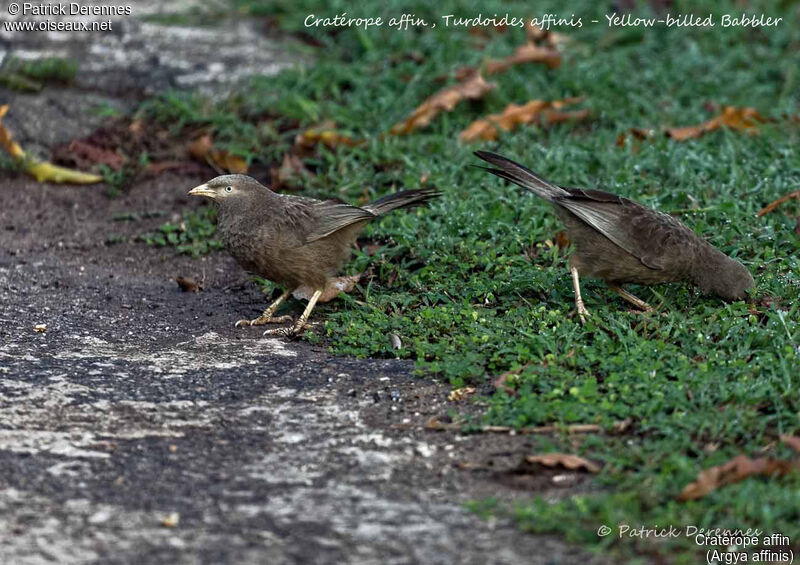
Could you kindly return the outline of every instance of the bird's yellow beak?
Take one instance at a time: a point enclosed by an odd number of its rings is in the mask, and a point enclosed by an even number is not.
[[[205,196],[211,198],[215,198],[216,193],[213,189],[209,188],[207,184],[203,184],[198,186],[189,191],[187,195],[201,196]]]

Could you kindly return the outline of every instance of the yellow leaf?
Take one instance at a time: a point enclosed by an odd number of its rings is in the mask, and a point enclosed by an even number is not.
[[[39,182],[46,182],[80,184],[92,184],[102,182],[103,178],[97,175],[82,172],[58,166],[48,162],[36,160],[28,157],[19,144],[14,141],[10,133],[2,123],[2,119],[8,111],[9,105],[2,105],[0,109],[0,145],[15,159],[20,163],[24,171],[35,178]]]

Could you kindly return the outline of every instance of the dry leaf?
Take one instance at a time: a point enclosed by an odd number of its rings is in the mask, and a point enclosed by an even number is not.
[[[800,437],[794,436],[784,435],[780,435],[780,441],[791,448],[800,453]]]
[[[166,516],[162,519],[161,523],[164,527],[173,528],[178,526],[180,518],[179,512],[172,512]]]
[[[297,135],[294,144],[296,150],[310,150],[320,143],[331,149],[341,145],[353,147],[366,143],[366,139],[354,139],[340,134],[334,130],[334,124],[331,123],[319,128],[311,128]]]
[[[273,190],[278,190],[294,185],[291,181],[305,174],[310,176],[314,176],[305,166],[303,162],[298,156],[291,153],[285,153],[281,165],[270,169],[270,185]]]
[[[194,292],[196,293],[202,290],[202,286],[195,280],[188,277],[178,276],[175,280],[183,292]]]
[[[570,240],[568,234],[566,230],[560,230],[555,237],[555,244],[558,248],[562,250],[568,248],[570,245]]]
[[[788,201],[794,198],[800,199],[800,190],[796,190],[777,199],[770,203],[759,211],[757,215],[759,218],[771,212],[783,203]]]
[[[51,163],[29,158],[22,148],[14,141],[10,133],[2,124],[2,119],[8,111],[9,105],[2,105],[0,109],[0,145],[15,159],[22,165],[23,170],[35,178],[39,182],[46,182],[80,184],[92,184],[104,181],[101,176],[85,173],[57,166]]]
[[[323,292],[318,301],[320,303],[328,302],[334,299],[341,293],[347,293],[351,291],[362,276],[361,274],[350,276],[343,276],[329,279]],[[302,285],[293,291],[292,296],[297,299],[302,299],[309,300],[314,291],[309,285]]]
[[[526,456],[523,463],[538,465],[550,468],[557,467],[562,467],[570,470],[579,471],[586,471],[592,473],[597,473],[602,469],[599,465],[582,457],[574,455],[561,453],[548,453],[546,454]]]
[[[531,363],[527,363],[517,370],[510,370],[501,374],[493,380],[493,386],[498,390],[502,390],[512,396],[516,396],[516,390],[508,385],[508,381],[522,372],[526,368],[531,365]]]
[[[493,83],[489,83],[478,73],[473,73],[468,77],[460,82],[439,91],[420,105],[406,120],[395,125],[389,132],[393,135],[404,135],[429,124],[431,120],[441,112],[450,111],[461,101],[467,99],[480,99],[488,92],[497,86]]]
[[[529,23],[525,28],[525,32],[527,37],[530,42],[538,44],[546,44],[553,48],[557,48],[571,41],[571,38],[567,35],[552,31],[543,29],[535,24]]]
[[[651,129],[639,128],[631,128],[625,132],[621,133],[617,138],[616,143],[619,147],[623,147],[628,136],[629,135],[635,139],[635,140],[642,141],[652,137],[655,133],[655,130]]]
[[[46,332],[47,328],[47,324],[38,324],[34,326],[34,332],[41,333],[42,333]]]
[[[565,112],[555,112],[565,105],[578,102],[582,98],[569,98],[563,100],[553,101],[533,100],[521,106],[510,104],[499,114],[494,114],[475,121],[459,134],[459,139],[463,142],[472,142],[478,140],[497,140],[500,130],[509,131],[519,125],[537,121],[545,123],[552,123],[548,120],[563,121]],[[584,119],[590,115],[588,110],[569,113],[569,117],[575,119]]]
[[[467,386],[452,390],[448,396],[448,400],[452,402],[458,402],[463,400],[476,392],[476,388]]]
[[[765,457],[753,459],[745,455],[739,455],[726,463],[701,471],[696,480],[686,485],[678,497],[679,501],[693,500],[701,498],[723,486],[741,481],[754,475],[775,476],[785,475],[800,469],[800,462],[774,459]]]
[[[118,152],[103,148],[82,140],[73,140],[69,145],[68,150],[75,155],[76,158],[93,163],[106,165],[112,169],[117,170],[121,169],[124,163],[124,159]]]
[[[530,43],[526,43],[516,49],[513,54],[500,60],[496,61],[491,60],[486,63],[485,71],[487,75],[497,74],[502,72],[515,65],[527,63],[541,63],[552,69],[561,66],[561,53],[553,49],[539,46]]]
[[[248,170],[246,159],[232,155],[229,151],[214,148],[212,140],[210,135],[206,134],[189,143],[187,148],[189,152],[194,158],[207,163],[215,169],[219,171],[233,173],[246,174]]]
[[[666,130],[666,135],[678,141],[697,138],[708,132],[724,127],[751,134],[756,134],[759,124],[767,121],[755,109],[749,108],[738,108],[729,106],[724,108],[723,113],[700,125],[675,128],[670,128]]]

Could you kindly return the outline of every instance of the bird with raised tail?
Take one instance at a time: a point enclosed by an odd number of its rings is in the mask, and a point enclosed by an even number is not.
[[[493,174],[517,184],[550,202],[565,225],[570,238],[576,248],[569,261],[574,288],[576,309],[583,323],[588,313],[581,296],[579,277],[599,278],[624,299],[640,309],[651,310],[650,305],[620,287],[625,283],[648,285],[672,282],[687,281],[726,300],[746,299],[746,291],[754,286],[754,278],[741,263],[729,257],[705,241],[674,217],[651,209],[628,199],[600,190],[560,187],[544,179],[529,169],[511,160],[491,152],[477,151],[475,155],[497,168],[481,167]]]
[[[282,286],[285,290],[257,319],[237,321],[237,326],[287,322],[289,316],[273,317],[279,306],[291,293],[301,288],[311,288],[307,308],[288,330],[267,330],[264,335],[282,333],[290,337],[297,335],[305,328],[314,306],[347,258],[358,234],[367,223],[395,209],[418,206],[441,194],[435,189],[406,190],[387,195],[361,207],[349,205],[337,200],[318,200],[306,197],[276,193],[249,176],[234,174],[219,176],[191,190],[188,194],[207,197],[216,204],[218,211],[217,235],[240,265],[246,270]]]

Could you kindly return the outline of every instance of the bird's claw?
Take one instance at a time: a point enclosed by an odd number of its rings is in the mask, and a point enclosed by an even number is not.
[[[576,305],[578,315],[581,323],[584,324],[586,323],[589,316],[589,312],[581,301]]]
[[[267,336],[279,336],[291,339],[298,337],[303,331],[312,327],[309,323],[303,321],[299,321],[289,327],[270,329],[266,330],[262,335]]]
[[[248,320],[244,319],[240,320],[235,323],[235,327],[243,327],[270,324],[284,323],[293,319],[288,314],[283,316],[274,317],[270,317],[264,318],[263,316],[252,320]]]

